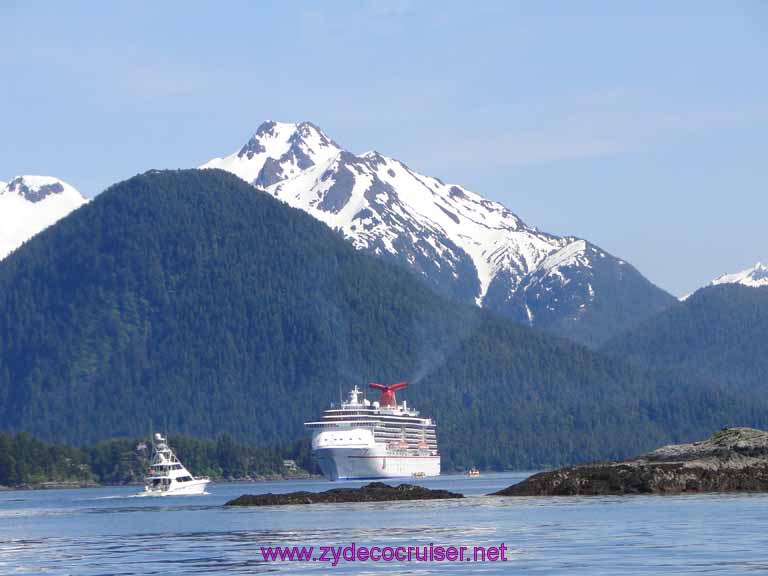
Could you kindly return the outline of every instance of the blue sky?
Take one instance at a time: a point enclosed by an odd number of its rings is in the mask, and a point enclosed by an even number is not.
[[[189,167],[234,151],[263,120],[312,121],[353,153],[373,149],[401,159],[412,167],[503,202],[529,223],[549,232],[582,236],[636,265],[650,280],[679,295],[722,273],[736,271],[768,257],[768,2],[418,2],[414,1],[306,2],[16,2],[0,1],[0,181],[21,173],[56,174],[91,196],[117,181],[152,168]]]

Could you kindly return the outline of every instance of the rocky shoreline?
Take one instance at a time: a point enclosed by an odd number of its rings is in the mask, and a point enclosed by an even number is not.
[[[280,494],[243,495],[226,503],[227,506],[266,506],[329,503],[404,501],[416,500],[449,499],[464,498],[462,494],[450,492],[445,490],[435,490],[413,485],[405,484],[393,486],[378,482],[374,482],[359,488],[337,488],[318,493],[302,491]]]
[[[585,495],[662,494],[716,492],[768,492],[768,432],[749,428],[726,428],[704,441],[694,443],[665,446],[634,459],[618,462],[603,462],[564,468],[536,474],[520,483],[492,494],[498,496],[562,496]]]

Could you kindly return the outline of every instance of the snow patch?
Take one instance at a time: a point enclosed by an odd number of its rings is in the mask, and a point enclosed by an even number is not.
[[[750,287],[761,287],[768,286],[768,267],[759,262],[754,267],[732,274],[721,275],[712,281],[710,285],[733,284],[738,284]]]
[[[16,177],[0,187],[0,261],[32,237],[87,202],[87,201],[74,187],[60,179],[48,176],[26,175]]]

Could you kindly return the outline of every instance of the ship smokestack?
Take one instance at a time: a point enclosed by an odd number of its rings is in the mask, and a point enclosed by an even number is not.
[[[404,381],[402,382],[390,385],[385,385],[377,383],[369,383],[369,387],[381,390],[381,395],[379,401],[380,407],[396,407],[397,405],[395,391],[407,387],[409,382]]]

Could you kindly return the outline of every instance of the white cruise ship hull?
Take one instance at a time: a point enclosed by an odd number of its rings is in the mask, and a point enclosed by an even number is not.
[[[316,449],[314,454],[325,476],[332,480],[353,480],[420,477],[435,476],[440,475],[440,455],[386,455],[386,449],[366,448],[348,448],[340,447]]]

